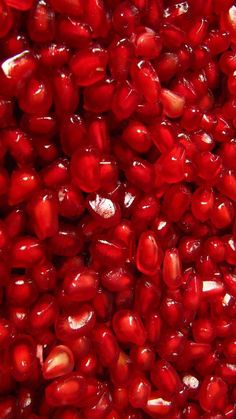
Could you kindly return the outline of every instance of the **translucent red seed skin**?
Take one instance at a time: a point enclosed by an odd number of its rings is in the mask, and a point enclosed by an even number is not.
[[[153,232],[149,231],[142,234],[139,241],[138,245],[137,254],[137,261],[136,259],[137,268],[143,273],[147,275],[153,275],[157,273],[162,261],[163,256],[162,251],[159,245]]]
[[[83,305],[76,309],[67,310],[64,314],[59,315],[56,322],[56,333],[59,338],[64,341],[66,339],[72,340],[78,337],[85,335],[92,330],[95,324],[95,315],[94,311],[91,306],[87,305]]]
[[[151,418],[186,419],[235,418],[236,301],[235,189],[236,67],[235,50],[236,28],[235,23],[236,9],[233,0],[190,0],[183,2],[152,0],[37,0],[0,0],[0,164],[0,358],[0,417],[39,419],[50,417],[69,419],[134,419]]]
[[[113,327],[118,338],[122,342],[131,342],[136,344],[141,345],[145,342],[146,333],[144,327],[138,314],[134,312],[126,310],[121,310],[116,313],[113,319]]]

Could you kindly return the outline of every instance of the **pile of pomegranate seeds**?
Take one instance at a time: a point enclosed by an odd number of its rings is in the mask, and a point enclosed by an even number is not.
[[[0,0],[0,368],[0,419],[166,419],[236,419],[236,65],[236,2],[229,0]]]

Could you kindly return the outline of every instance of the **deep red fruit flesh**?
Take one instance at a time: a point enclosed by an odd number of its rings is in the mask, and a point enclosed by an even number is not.
[[[0,0],[0,415],[1,419],[236,419],[236,59],[236,3],[229,0]]]

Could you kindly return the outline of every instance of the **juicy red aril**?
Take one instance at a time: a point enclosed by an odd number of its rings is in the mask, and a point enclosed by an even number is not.
[[[61,345],[54,347],[50,353],[45,360],[43,366],[43,374],[44,378],[49,379],[53,379],[57,377],[65,375],[73,370],[74,365],[74,361],[73,354],[69,348],[65,346]]]
[[[236,7],[233,0],[86,0],[0,0],[0,272],[0,418],[57,419],[128,419],[157,418],[175,419],[234,418],[236,414],[236,221],[235,217],[236,181],[236,112]]]

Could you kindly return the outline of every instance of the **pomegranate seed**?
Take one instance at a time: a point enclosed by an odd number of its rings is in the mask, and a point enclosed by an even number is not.
[[[167,89],[162,89],[161,94],[161,101],[163,106],[164,114],[170,118],[178,118],[183,115],[185,102],[184,98],[183,98],[179,95],[174,93]]]
[[[151,385],[150,384],[146,378],[141,376],[137,376],[132,379],[131,387],[130,385],[129,392],[129,400],[131,405],[135,408],[143,408],[146,406],[150,393],[151,389]]]
[[[210,412],[214,409],[223,410],[226,404],[227,394],[227,384],[223,381],[221,377],[214,376],[210,376],[205,378],[202,383],[200,390],[199,397],[200,404],[204,411]]]
[[[137,313],[126,310],[121,310],[116,313],[113,319],[113,327],[119,341],[124,342],[129,342],[141,345],[145,342],[145,330],[140,318]]]
[[[151,379],[155,386],[169,394],[177,393],[180,389],[181,385],[180,379],[171,364],[166,361],[162,360],[164,361],[157,361],[156,365],[155,363],[151,372]]]
[[[87,269],[83,269],[85,270],[77,271],[73,270],[66,275],[63,283],[63,287],[66,295],[68,296],[71,301],[87,301],[94,298],[96,296],[97,288],[97,274],[91,270]]]
[[[131,72],[132,78],[134,82],[140,90],[143,95],[147,101],[152,103],[158,101],[160,93],[160,86],[159,79],[154,68],[152,66],[148,61],[138,61],[133,63],[131,67]]]
[[[150,232],[143,232],[139,240],[136,258],[136,264],[138,269],[143,273],[147,275],[152,275],[156,273],[160,267],[162,260],[163,256],[162,251],[157,241],[153,232],[149,231]]]
[[[95,315],[94,311],[91,306],[87,305],[83,305],[76,309],[67,310],[66,312],[59,315],[56,321],[56,331],[58,338],[64,341],[66,339],[72,340],[89,332],[92,330],[95,324]]]
[[[119,355],[119,348],[117,343],[115,337],[110,330],[110,329],[102,325],[98,325],[94,331],[93,332],[93,340],[95,345],[98,352],[99,357],[103,365],[107,366],[112,365],[116,362],[117,362]]]
[[[79,52],[74,56],[72,58],[70,65],[71,70],[75,77],[77,85],[82,86],[89,86],[103,79],[105,75],[106,68],[107,62],[107,51],[99,47],[95,47],[86,51],[86,50]]]
[[[47,357],[43,364],[43,374],[45,379],[52,379],[65,375],[73,370],[74,364],[73,354],[69,348],[63,345],[59,345],[59,346],[54,347],[50,353]]]
[[[166,1],[158,0],[0,0],[0,215],[0,357],[0,417],[39,419],[54,417],[58,419],[134,419],[167,417],[171,419],[235,418],[236,348],[236,222],[235,217],[236,187],[235,163],[236,57],[236,7],[233,0]]]
[[[61,378],[57,379],[47,386],[46,391],[46,400],[50,406],[56,406],[71,405],[78,406],[81,404],[84,397],[86,393],[86,382],[85,378],[78,374],[73,373]]]

